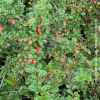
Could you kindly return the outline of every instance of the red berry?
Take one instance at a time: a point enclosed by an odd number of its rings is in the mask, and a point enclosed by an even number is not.
[[[56,42],[55,44],[52,45],[57,46]]]
[[[35,46],[35,48],[37,52],[41,51],[41,48],[37,46]]]
[[[75,51],[75,54],[77,54],[79,53],[79,50],[75,49],[74,53]]]
[[[15,79],[18,77],[15,75],[12,77]]]
[[[80,7],[80,11],[83,11],[82,7],[81,9]]]
[[[56,56],[57,52],[56,54],[56,50],[54,53],[54,56]]]
[[[39,1],[36,3],[40,5],[42,3]]]
[[[53,71],[48,71],[48,75],[50,75],[52,72]]]
[[[55,32],[55,36],[58,36],[58,32]]]
[[[28,42],[28,44],[32,45],[31,44],[33,43],[31,39],[29,39]]]
[[[73,61],[73,64],[76,65],[76,61]]]
[[[32,63],[33,61],[33,59],[31,58],[27,60],[27,62]]]
[[[4,48],[7,48],[7,46],[8,45],[4,44]]]
[[[69,66],[66,66],[66,70],[69,70]]]
[[[43,80],[46,80],[46,76],[45,77],[44,75]]]
[[[46,29],[49,31],[52,29],[48,26],[46,26]]]
[[[67,29],[65,27],[64,32],[67,32]]]
[[[27,59],[25,58],[22,60],[25,62],[27,62]]]
[[[59,82],[59,78],[56,78],[56,82]]]
[[[10,20],[7,21],[10,22],[8,23],[15,24],[15,21],[10,19]]]
[[[85,8],[85,11],[88,11],[88,8]]]
[[[84,50],[86,51],[87,50],[85,46]]]
[[[60,59],[62,63],[63,62],[66,60],[63,58]]]
[[[23,39],[20,39],[19,42],[23,42]]]
[[[2,58],[2,54],[0,54],[0,58]]]
[[[0,31],[4,30],[4,29],[0,24]]]
[[[32,63],[36,64],[37,62],[37,61],[33,59],[32,62]]]
[[[90,85],[90,80],[88,80],[88,85]]]
[[[26,52],[26,54],[30,54],[30,52]]]
[[[75,46],[79,46],[79,43],[77,42],[76,41]]]
[[[51,53],[48,55],[48,59],[50,59],[52,55],[52,53]]]
[[[59,26],[58,30],[61,31],[61,28]]]
[[[68,18],[64,19],[67,21],[65,22],[68,22]]]
[[[93,1],[93,4],[97,4],[97,2],[95,1]]]
[[[87,60],[86,58],[85,63],[88,64],[88,59]]]
[[[37,27],[36,30],[36,32],[40,34],[41,33],[41,29]]]
[[[25,67],[28,68],[28,66]]]

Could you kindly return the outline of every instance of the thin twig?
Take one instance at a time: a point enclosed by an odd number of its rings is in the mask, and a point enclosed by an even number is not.
[[[52,1],[53,4],[56,10],[58,9],[54,2]]]
[[[6,75],[7,69],[8,71],[9,66],[8,66],[3,76],[1,81],[0,88],[1,88],[4,81],[4,79]]]
[[[8,91],[6,92],[1,92],[0,94],[12,93],[15,93],[19,91]]]

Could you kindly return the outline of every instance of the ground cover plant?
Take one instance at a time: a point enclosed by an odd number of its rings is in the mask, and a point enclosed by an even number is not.
[[[99,31],[100,33],[99,16],[99,7],[100,3],[95,0],[36,0],[0,0],[0,100],[100,100],[100,51],[99,53],[100,47],[100,36]]]

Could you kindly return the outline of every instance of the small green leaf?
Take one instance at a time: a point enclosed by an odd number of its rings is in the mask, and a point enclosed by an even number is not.
[[[85,12],[82,12],[81,15],[84,16],[85,16]]]
[[[73,94],[74,93],[70,91],[72,90],[67,89],[67,93],[71,94],[72,96]]]
[[[39,77],[42,77],[47,75],[47,72],[45,70],[41,70],[39,73]]]
[[[7,83],[8,84],[12,86],[14,86],[13,82],[10,80],[5,79],[5,80]]]
[[[32,91],[37,91],[37,86],[33,85],[29,85],[28,89]]]
[[[72,100],[72,97],[69,95],[68,95],[66,100]]]
[[[0,38],[0,44],[1,46],[4,42],[4,39],[2,38]]]
[[[44,92],[51,87],[49,86],[51,85],[44,85],[41,90],[41,91],[45,91]]]

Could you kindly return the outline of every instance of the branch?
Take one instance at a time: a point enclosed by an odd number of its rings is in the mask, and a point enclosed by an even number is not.
[[[3,76],[1,81],[0,88],[1,88],[4,81],[4,79],[6,75],[7,71],[9,67],[10,66],[8,66]]]
[[[19,91],[8,91],[6,92],[1,92],[0,94],[9,93],[15,93]]]

